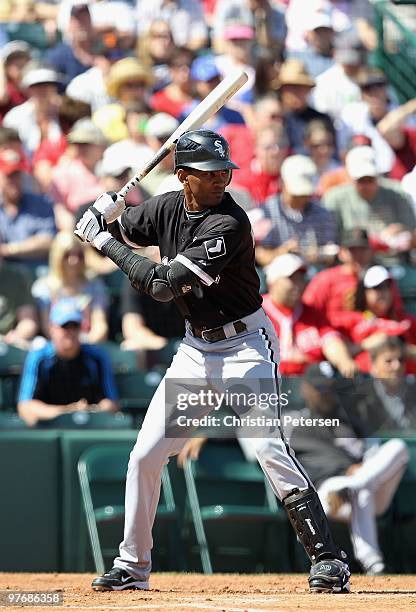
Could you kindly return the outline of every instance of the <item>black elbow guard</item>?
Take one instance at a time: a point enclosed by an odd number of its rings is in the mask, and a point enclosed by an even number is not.
[[[200,286],[196,277],[187,267],[174,260],[167,265],[160,264],[155,267],[154,274],[150,282],[148,292],[155,299],[159,301],[166,302],[180,297]]]

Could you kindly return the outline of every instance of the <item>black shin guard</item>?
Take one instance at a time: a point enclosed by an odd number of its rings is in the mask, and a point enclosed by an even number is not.
[[[337,559],[344,560],[346,554],[338,548],[334,542],[329,527],[328,521],[318,496],[314,489],[310,488],[305,490],[294,489],[287,497],[283,499],[283,504],[288,515],[290,521],[299,539],[312,563],[325,559]]]

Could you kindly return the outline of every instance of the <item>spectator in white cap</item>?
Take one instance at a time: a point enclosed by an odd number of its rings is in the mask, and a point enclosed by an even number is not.
[[[328,359],[345,376],[352,376],[357,368],[345,344],[339,334],[332,328],[323,314],[311,306],[304,304],[302,297],[306,284],[306,275],[307,269],[306,262],[300,257],[292,253],[286,253],[275,258],[265,269],[268,292],[263,298],[263,307],[270,318],[274,326],[279,339],[280,355],[279,371],[283,375],[302,375],[308,365]]]
[[[152,156],[156,153],[177,128],[179,124],[177,119],[166,113],[158,113],[149,119],[144,130],[147,145],[150,147]],[[170,181],[179,183],[178,179],[173,174],[173,152],[164,158],[152,172],[147,175],[141,183],[143,190],[152,196],[161,193],[161,187],[167,180],[170,185]],[[178,189],[182,188],[179,185]]]
[[[150,116],[150,109],[145,101],[138,101],[128,104],[125,108],[125,123],[128,133],[127,137],[112,144],[106,150],[105,155],[113,159],[117,159],[119,163],[132,168],[136,171],[145,165],[145,164],[153,155],[152,150],[146,142],[145,133],[145,128]]]
[[[307,157],[300,155],[294,155],[285,159],[281,166],[282,192],[269,198],[262,209],[263,215],[262,225],[263,231],[263,236],[259,236],[259,244],[256,250],[257,261],[262,265],[268,264],[278,255],[289,252],[297,252],[312,261],[316,261],[320,255],[320,248],[329,245],[334,246],[337,240],[336,226],[334,216],[326,210],[313,198],[315,177],[317,170],[315,164]],[[263,220],[268,220],[268,230]]]
[[[117,154],[117,150],[110,146],[105,150],[102,158],[98,163],[96,167],[95,173],[101,180],[101,186],[105,192],[118,192],[128,181],[138,169],[133,167],[125,158],[120,158]],[[138,186],[130,190],[126,197],[126,201],[130,206],[139,204],[143,201],[144,197],[139,184]],[[77,213],[77,217],[83,216]]]
[[[54,200],[58,223],[60,229],[73,229],[73,215],[82,204],[96,199],[103,190],[100,180],[95,173],[96,166],[102,157],[107,141],[100,129],[88,118],[77,120],[67,137],[69,147],[66,154],[61,158],[58,164],[54,169],[52,174],[51,195]]]
[[[61,134],[60,127],[57,118],[59,102],[58,86],[62,83],[59,75],[52,69],[41,66],[27,64],[22,81],[22,87],[26,92],[28,97],[27,101],[11,109],[4,117],[3,124],[6,127],[14,128],[18,133],[28,155],[32,156],[43,139],[58,140]]]
[[[320,74],[329,69],[334,64],[333,53],[335,34],[331,15],[327,12],[323,11],[315,11],[311,17],[305,36],[307,46],[304,50],[292,52],[288,55],[303,62],[307,71],[312,78],[316,78]]]
[[[317,76],[315,87],[311,94],[312,106],[317,110],[323,113],[327,113],[333,119],[338,119],[343,109],[348,103],[361,101],[361,92],[359,87],[355,80],[358,73],[364,62],[364,54],[359,43],[358,36],[355,40],[345,36],[337,36],[333,56],[334,62],[328,69]],[[336,83],[336,88],[332,85]]]
[[[378,343],[390,336],[400,337],[407,344],[407,352],[414,362],[409,364],[409,372],[416,372],[416,363],[414,359],[416,355],[416,318],[412,315],[405,312],[400,302],[395,301],[391,275],[386,268],[380,265],[376,265],[369,268],[362,279],[358,284],[353,297],[352,309],[337,313],[336,317],[331,318],[333,325],[350,341],[356,345],[356,355],[355,359],[361,371],[368,372],[371,366],[369,352]]]
[[[26,101],[27,97],[22,88],[22,78],[24,69],[29,60],[31,55],[30,47],[25,41],[12,41],[2,47],[0,55],[0,122],[8,111]]]
[[[416,237],[415,233],[416,221],[415,215],[409,199],[400,189],[399,184],[379,176],[374,151],[370,146],[359,146],[350,150],[346,157],[346,169],[351,179],[350,183],[330,189],[324,196],[323,203],[327,209],[335,213],[339,228],[342,233],[355,227],[359,226],[367,230],[374,246],[384,252],[389,251],[393,255],[407,251],[416,244]]]

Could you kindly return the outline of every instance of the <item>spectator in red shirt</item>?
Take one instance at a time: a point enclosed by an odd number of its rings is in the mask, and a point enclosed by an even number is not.
[[[305,303],[318,309],[328,320],[332,325],[334,317],[338,312],[352,309],[353,299],[356,288],[360,278],[373,259],[373,252],[369,243],[367,231],[359,228],[355,228],[344,233],[338,255],[339,265],[322,270],[313,277],[306,288],[303,298]]]
[[[169,66],[171,82],[164,88],[154,94],[150,99],[149,103],[152,109],[157,112],[164,112],[170,114],[176,118],[179,118],[189,105],[193,102],[192,87],[192,82],[190,68],[194,58],[194,53],[189,49],[185,47],[177,47],[171,55]]]
[[[254,116],[253,123],[249,125],[240,125],[232,124],[221,127],[220,132],[226,139],[230,147],[230,154],[241,169],[233,172],[233,179],[239,179],[240,174],[244,174],[249,168],[252,160],[255,154],[255,133],[267,127],[279,127],[283,125],[283,114],[281,105],[276,94],[272,93],[258,99],[254,105]],[[240,145],[244,141],[244,146]]]
[[[21,82],[24,69],[31,56],[30,47],[25,41],[14,41],[5,45],[1,51],[0,62],[0,122],[8,111],[26,101],[27,97],[22,89]]]
[[[372,260],[374,255],[366,230],[357,227],[345,232],[342,238],[338,256],[340,264],[320,271],[312,278],[305,290],[303,299],[306,304],[313,306],[325,315],[331,325],[336,326],[338,313],[352,310],[354,302],[354,297],[359,281],[364,275]],[[403,310],[403,303],[396,284],[392,279],[392,287],[395,307],[399,310]]]
[[[58,114],[58,121],[62,132],[58,139],[51,139],[47,138],[42,140],[33,157],[33,173],[42,191],[46,192],[50,189],[52,171],[66,151],[67,147],[67,134],[69,133],[76,121],[82,118],[90,117],[91,113],[91,106],[79,100],[75,100],[65,95],[60,98]]]
[[[288,253],[275,258],[265,269],[269,293],[263,296],[263,307],[270,318],[276,330],[280,345],[280,371],[282,375],[302,375],[308,365],[312,363],[316,363],[326,359],[339,370],[342,375],[348,377],[354,374],[357,367],[340,335],[330,326],[325,316],[312,306],[305,304],[302,297],[306,282],[306,265],[303,259],[294,254]]]
[[[416,372],[416,317],[405,312],[395,304],[391,276],[387,269],[382,266],[377,265],[369,268],[358,285],[354,296],[353,311],[338,312],[332,319],[334,326],[356,345],[356,361],[361,371],[368,372],[371,366],[368,350],[389,336],[399,336],[406,342],[408,359],[406,366],[407,372]]]
[[[249,171],[243,173],[239,172],[232,186],[245,188],[250,194],[255,204],[259,206],[263,204],[267,198],[281,191],[280,174],[281,165],[283,161],[289,153],[288,141],[283,126],[279,125],[265,127],[258,131],[256,136],[255,155],[251,162]]]

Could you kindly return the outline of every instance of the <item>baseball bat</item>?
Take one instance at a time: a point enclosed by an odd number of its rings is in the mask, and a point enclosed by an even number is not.
[[[119,196],[125,197],[129,190],[135,186],[173,150],[177,141],[182,134],[190,130],[198,129],[228,101],[247,81],[249,76],[244,72],[238,72],[228,76],[223,80],[211,91],[179,126],[149,162],[131,179],[124,185],[118,193]]]

